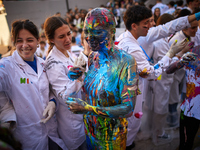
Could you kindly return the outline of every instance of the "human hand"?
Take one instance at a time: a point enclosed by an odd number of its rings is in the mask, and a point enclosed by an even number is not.
[[[177,40],[174,41],[169,50],[166,54],[166,56],[168,56],[170,58],[174,57],[176,53],[177,54],[179,52],[187,45],[188,41],[189,40],[185,39],[180,42],[178,43],[177,44]]]
[[[68,74],[67,74],[70,80],[71,79],[72,80],[76,80],[81,78],[83,74],[83,70],[81,68],[77,67],[71,67],[69,70]]]
[[[68,97],[65,103],[66,103],[69,108],[69,110],[73,112],[74,113],[78,114],[82,114],[88,111],[87,107],[88,109],[88,104],[84,101],[78,98],[76,98]]]
[[[1,125],[0,126],[6,128],[7,128],[13,131],[16,127],[16,122],[14,121],[9,121],[1,123]]]
[[[194,45],[194,42],[188,42],[186,46],[177,54],[175,55],[178,56],[180,58],[186,53],[190,51],[191,47],[192,49]]]
[[[195,60],[197,55],[197,54],[190,52],[188,52],[184,54],[181,58],[178,64],[176,65],[181,66],[188,64],[190,62]]]
[[[146,68],[142,70],[139,74],[139,76],[143,78],[147,78],[149,74],[149,73]]]
[[[50,101],[45,109],[43,113],[44,118],[45,117],[47,118],[45,118],[40,121],[41,123],[45,123],[54,115],[56,108],[55,102],[51,101]]]

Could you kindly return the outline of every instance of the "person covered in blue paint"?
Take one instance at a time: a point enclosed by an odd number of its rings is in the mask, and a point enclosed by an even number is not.
[[[139,94],[138,83],[137,66],[134,57],[114,46],[115,22],[113,14],[108,10],[104,8],[95,8],[88,13],[85,20],[84,28],[85,38],[92,50],[88,57],[88,71],[84,80],[84,88],[86,95],[86,99],[84,100],[69,97],[66,102],[72,112],[84,114],[84,118],[86,137],[88,150],[97,149],[109,149],[122,150],[126,149],[126,143],[127,127],[128,123],[126,118],[131,116],[133,113],[136,95]],[[68,75],[72,80],[77,79],[76,72],[77,67],[73,67]]]

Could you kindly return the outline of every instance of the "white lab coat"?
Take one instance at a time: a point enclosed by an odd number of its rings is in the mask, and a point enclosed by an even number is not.
[[[150,65],[146,58],[146,57],[143,51],[139,45],[138,41],[133,37],[131,33],[127,30],[127,31],[120,35],[117,41],[119,41],[118,45],[117,45],[120,49],[124,50],[133,56],[134,56],[135,59],[137,63],[138,70],[139,72],[145,69],[145,68],[149,71],[149,75],[151,79],[152,78],[156,79],[162,72],[162,68],[163,68],[169,65],[170,58],[166,56],[157,63],[163,64],[161,68],[160,66],[159,69],[155,70],[154,71],[154,66]],[[137,133],[140,127],[141,121],[142,120],[137,118],[133,115],[132,116],[128,118],[128,128],[127,141],[126,145],[128,146],[131,145],[134,140]],[[142,109],[143,95],[138,95],[136,101],[136,105],[134,109],[134,114],[140,112],[142,112]],[[139,85],[138,85],[140,90],[143,91],[143,78],[140,77],[139,80]]]
[[[168,111],[168,105],[170,90],[171,85],[173,81],[173,74],[166,74],[166,72],[163,72],[161,76],[161,80],[154,81],[150,82],[153,84],[153,99],[147,98],[144,105],[154,112],[158,114],[166,114]],[[156,63],[167,53],[170,48],[168,41],[168,38],[163,38],[154,42],[154,48],[155,48],[153,56],[154,63]]]
[[[142,36],[137,39],[137,40],[142,47],[146,52],[150,58],[153,56],[153,42],[159,39],[167,37],[171,35],[172,34],[176,33],[176,32],[188,27],[190,27],[190,23],[188,21],[188,16],[184,16],[186,17],[181,17],[177,19],[171,21],[163,25],[160,25],[155,27],[151,27],[148,32],[147,36]]]
[[[40,123],[41,119],[43,118],[43,114],[44,110],[49,102],[50,99],[49,94],[49,84],[44,68],[44,64],[42,59],[35,56],[37,64],[37,74],[20,56],[17,51],[14,51],[13,55],[0,60],[0,78],[4,80],[0,80],[0,91],[5,91],[6,93],[12,101],[14,106],[17,117],[17,126],[14,132],[15,137],[22,143],[22,148],[25,150],[48,150],[48,137],[58,144],[61,148],[66,149],[64,142],[58,137],[57,128],[57,122],[55,116],[50,119],[46,124]]]
[[[5,93],[6,92],[0,92],[0,122],[3,123],[10,121],[15,121],[16,123],[16,115],[15,111],[11,102]]]
[[[154,47],[153,42],[159,39],[167,37],[185,28],[190,27],[190,23],[188,21],[188,16],[185,16],[171,21],[163,25],[160,25],[155,27],[151,27],[148,32],[147,36],[142,36],[138,38],[138,41],[139,43],[146,52],[149,57],[152,58],[153,56],[154,51]],[[144,79],[144,84],[143,95],[144,101],[148,100],[149,97],[152,97],[152,91],[149,89],[152,89],[152,87],[148,85],[150,81]]]
[[[81,98],[81,92],[80,90],[83,84],[83,83],[76,80],[73,81],[69,79],[67,75],[69,70],[69,66],[73,66],[76,55],[72,56],[73,54],[68,52],[69,56],[69,58],[68,58],[54,46],[50,53],[49,54],[45,62],[46,70],[49,81],[52,87],[54,93],[59,100],[60,105],[56,115],[57,115],[58,125],[58,131],[60,136],[63,140],[67,146],[69,150],[77,149],[85,140],[84,124],[83,119],[83,115],[81,114],[73,114],[68,108],[66,103],[65,105],[65,99],[66,101],[68,97],[72,97]]]
[[[169,99],[169,104],[179,103],[180,101],[180,97],[181,99],[180,94],[183,93],[181,92],[186,93],[186,85],[185,72],[184,68],[178,70],[174,73],[174,77],[173,82],[171,86],[170,98]],[[169,43],[170,46],[176,39],[178,42],[178,43],[182,41],[183,39],[187,38],[182,31],[177,32],[170,40]]]

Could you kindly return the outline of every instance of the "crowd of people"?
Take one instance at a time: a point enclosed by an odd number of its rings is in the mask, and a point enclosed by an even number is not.
[[[59,12],[45,20],[40,29],[30,20],[17,20],[12,23],[11,35],[13,46],[10,56],[0,59],[0,148],[9,149],[17,149],[82,150],[102,150],[106,149],[115,150],[130,150],[134,148],[136,139],[142,140],[151,139],[155,146],[171,142],[172,137],[165,129],[166,122],[170,128],[179,128],[180,138],[179,150],[192,150],[194,140],[200,124],[200,84],[200,13],[198,0],[187,0],[187,6],[183,6],[183,1],[171,1],[167,6],[160,0],[153,6],[146,6],[142,3],[125,0],[115,1],[111,0],[106,4],[96,8],[82,9],[69,9],[64,18]],[[115,36],[117,27],[126,29],[119,37]],[[181,113],[177,112],[180,107]]]

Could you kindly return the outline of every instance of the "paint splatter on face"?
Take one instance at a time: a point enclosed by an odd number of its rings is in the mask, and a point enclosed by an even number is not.
[[[85,20],[84,31],[86,40],[93,51],[107,50],[111,48],[113,41],[113,37],[115,33],[115,23],[113,14],[108,10],[104,8],[98,8],[94,9],[88,13]]]

